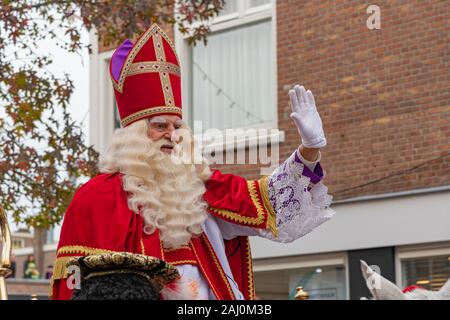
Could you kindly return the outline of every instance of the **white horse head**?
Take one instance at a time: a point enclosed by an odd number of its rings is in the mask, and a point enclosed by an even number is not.
[[[369,267],[365,261],[360,260],[362,273],[368,288],[372,295],[374,300],[450,300],[450,278],[439,291],[431,291],[421,288],[414,288],[402,291],[393,283],[379,274]]]

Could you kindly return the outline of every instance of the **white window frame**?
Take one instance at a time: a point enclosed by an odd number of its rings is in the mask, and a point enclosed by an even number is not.
[[[267,19],[273,19],[275,16],[275,0],[267,4],[251,8],[249,6],[249,0],[240,1],[238,3],[238,11],[233,13],[228,14],[216,17],[210,20],[211,33],[224,30]],[[196,22],[193,26],[198,25]],[[277,28],[273,28],[273,30]]]
[[[450,256],[450,242],[442,242],[440,243],[436,243],[426,244],[407,246],[396,247],[395,252],[395,261],[396,285],[402,289],[402,282],[401,282],[403,274],[402,275],[401,261],[407,259],[422,258],[438,256]]]
[[[350,280],[348,256],[347,252],[333,252],[335,253],[318,254],[297,256],[274,258],[265,258],[253,260],[253,272],[255,273],[267,271],[276,271],[305,268],[312,268],[320,266],[329,266],[342,265],[345,269],[345,276],[346,298],[348,301],[350,298]]]
[[[104,152],[111,142],[114,131],[114,92],[111,81],[109,71],[109,62],[115,49],[99,53],[98,50],[98,38],[95,31],[91,29],[90,36],[90,43],[92,46],[92,53],[90,57],[90,99],[89,136],[90,144],[94,146],[97,151]]]
[[[90,56],[90,99],[89,136],[90,144],[94,146],[97,151],[103,152],[111,142],[112,137],[114,130],[114,93],[109,72],[109,62],[115,49],[99,53],[98,50],[98,37],[95,30],[91,30],[89,35],[93,53]],[[275,0],[269,4],[247,9],[243,6],[248,0],[238,2],[241,11],[237,14],[235,13],[216,18],[215,22],[211,22],[211,31],[215,32],[271,18],[273,27],[272,30],[272,42],[276,44],[276,27]],[[183,115],[186,121],[191,125],[189,105],[188,101],[192,98],[189,93],[190,91],[189,85],[192,82],[188,80],[190,76],[190,71],[185,66],[190,66],[189,47],[186,41],[175,26],[174,31],[176,49],[180,60],[182,77]],[[249,127],[254,128],[274,129],[278,128],[276,53],[276,45],[273,48],[274,65],[273,63],[274,89],[274,118],[272,122],[263,124],[237,128],[235,129],[245,129]],[[279,131],[261,140],[273,143],[279,143],[284,142],[284,131]],[[248,147],[256,147],[259,143],[259,139],[256,141],[247,141]],[[227,150],[234,149],[234,145],[227,145],[223,144],[222,150]],[[236,141],[237,146],[244,146],[238,137]],[[240,15],[239,22],[235,18]],[[220,148],[215,148],[216,151],[220,151]]]
[[[249,0],[238,1],[238,12],[232,13],[214,18],[208,22],[212,34],[221,31],[261,21],[270,19],[272,23],[272,37],[273,49],[272,56],[274,60],[272,73],[274,78],[273,91],[273,100],[274,116],[272,121],[261,124],[257,124],[232,128],[235,129],[246,129],[250,128],[257,129],[278,129],[278,105],[277,88],[278,84],[277,77],[277,53],[276,10],[276,0],[272,0],[269,4],[248,8]],[[180,60],[181,68],[183,107],[183,117],[190,126],[193,122],[191,105],[192,107],[192,58],[190,53],[191,49],[186,39],[188,36],[180,33],[175,26],[174,30],[175,46]],[[274,143],[278,144],[284,142],[285,136],[283,131],[278,130],[275,134],[268,134],[264,137],[260,136],[256,141],[249,141],[248,137],[239,137],[233,136],[233,138],[225,137],[226,142],[218,146],[209,145],[208,148],[212,148],[216,151],[233,150],[238,150],[247,147],[254,148],[260,145],[260,140],[265,141],[269,144]],[[231,128],[227,128],[221,131],[224,131]],[[240,142],[247,141],[247,144]],[[193,26],[198,25],[196,22]]]
[[[25,247],[25,240],[23,239],[12,239],[11,243],[11,247],[15,248],[16,249],[21,249]]]

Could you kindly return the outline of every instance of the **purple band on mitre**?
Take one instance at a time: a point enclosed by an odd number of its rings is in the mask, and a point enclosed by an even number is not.
[[[126,39],[115,51],[112,56],[111,61],[111,73],[115,81],[118,81],[123,66],[128,54],[131,50],[134,45],[129,39]]]
[[[296,151],[295,153],[295,161],[304,165],[304,168],[302,174],[303,175],[309,178],[310,178],[311,183],[316,184],[322,180],[324,176],[323,170],[320,164],[321,163],[317,163],[314,169],[314,172],[309,169],[301,160]]]

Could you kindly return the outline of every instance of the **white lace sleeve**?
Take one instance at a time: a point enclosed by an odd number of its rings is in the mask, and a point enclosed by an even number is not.
[[[281,166],[277,168],[269,178],[269,199],[276,214],[277,236],[275,237],[268,229],[263,229],[259,230],[260,236],[279,242],[291,242],[307,234],[332,217],[336,212],[329,207],[333,197],[327,193],[328,189],[322,182],[322,171],[319,167],[319,176],[310,170],[302,163],[296,150]]]
[[[218,225],[224,239],[232,239],[237,236],[260,236],[278,242],[291,242],[305,235],[313,230],[320,225],[328,220],[335,214],[334,210],[329,208],[333,197],[327,194],[328,188],[320,181],[323,177],[323,172],[317,159],[317,164],[309,163],[307,168],[301,161],[305,161],[296,151],[279,167],[278,167],[268,179],[268,197],[276,217],[276,222],[277,236],[275,236],[270,229],[262,229],[231,223],[219,218],[215,219]]]

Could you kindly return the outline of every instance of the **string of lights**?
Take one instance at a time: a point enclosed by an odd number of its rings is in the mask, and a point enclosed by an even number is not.
[[[200,71],[202,75],[202,79],[205,81],[207,80],[210,84],[210,85],[214,87],[217,95],[223,95],[229,102],[229,108],[231,109],[236,106],[239,109],[245,113],[247,118],[251,116],[256,119],[261,123],[265,122],[267,121],[263,119],[243,107],[237,102],[228,94],[215,82],[214,82],[208,74],[194,61],[193,63],[196,68]]]

